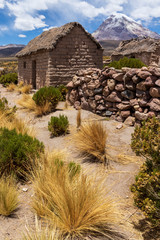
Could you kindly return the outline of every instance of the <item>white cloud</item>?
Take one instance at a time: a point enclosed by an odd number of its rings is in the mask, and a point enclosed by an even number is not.
[[[4,0],[0,0],[0,8],[4,8],[5,4],[5,1]]]
[[[42,31],[47,31],[53,28],[56,28],[58,26],[51,26],[47,28],[42,29],[44,30]]]
[[[151,21],[154,17],[159,19],[160,15],[160,0],[154,0],[154,2],[149,0],[103,0],[11,0],[0,0],[0,8],[4,7],[5,3],[8,8],[10,12],[10,14],[15,16],[15,20],[14,24],[15,28],[21,30],[25,31],[32,30],[39,28],[43,28],[46,30],[48,25],[46,24],[45,13],[46,15],[48,10],[50,13],[54,12],[53,16],[57,15],[60,16],[59,22],[64,22],[64,18],[68,21],[76,21],[79,19],[85,19],[92,20],[96,17],[100,16],[105,18],[113,13],[117,12],[121,12],[137,20],[146,22]],[[40,11],[43,11],[43,15],[41,15]]]
[[[25,38],[27,36],[23,34],[19,34],[18,37],[23,38]]]
[[[8,27],[3,25],[0,25],[0,31],[7,31],[8,29]]]

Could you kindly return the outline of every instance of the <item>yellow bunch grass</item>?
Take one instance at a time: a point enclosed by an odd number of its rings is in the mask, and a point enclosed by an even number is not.
[[[23,240],[65,240],[65,238],[61,238],[63,237],[59,234],[59,231],[55,228],[51,228],[47,225],[48,226],[43,226],[42,222],[38,221],[38,219],[36,216],[35,221],[35,229],[32,229],[27,226],[26,229],[27,227],[26,231],[27,230],[23,237]]]
[[[31,85],[27,85],[27,84],[23,86],[19,89],[19,91],[20,93],[25,94],[29,94],[31,90],[32,86]]]
[[[79,129],[81,125],[82,120],[81,119],[81,109],[79,109],[77,113],[76,122],[77,120],[77,129]]]
[[[17,103],[22,106],[22,107],[31,111],[35,111],[36,107],[37,107],[35,102],[32,98],[32,96],[25,94],[23,94],[21,99],[18,100]]]
[[[17,89],[17,85],[13,83],[9,84],[9,86],[7,88],[7,90],[11,92],[16,90]]]
[[[0,127],[4,128],[4,127],[10,130],[15,129],[16,129],[17,133],[20,134],[18,133],[24,134],[28,134],[30,136],[35,137],[35,131],[33,127],[28,126],[28,124],[24,121],[22,119],[18,119],[16,116],[12,115],[13,116],[8,116],[4,113],[0,112]]]
[[[21,99],[20,99],[16,102],[24,108],[30,111],[32,111],[38,116],[40,116],[50,112],[51,110],[51,108],[49,102],[45,102],[47,103],[43,106],[40,106],[36,105],[35,101],[34,101],[30,95],[24,94],[23,94]]]
[[[14,213],[14,212],[17,208],[19,203],[18,198],[18,192],[13,179],[1,177],[0,182],[0,215],[7,216],[8,216]]]
[[[81,125],[81,126],[79,131],[73,135],[72,140],[73,143],[78,151],[80,151],[85,157],[94,159],[92,160],[97,160],[101,162],[106,163],[106,147],[107,133],[105,127],[102,122],[96,121],[89,121]]]
[[[58,228],[61,234],[69,239],[84,239],[84,236],[94,234],[99,235],[104,235],[110,239],[122,239],[116,231],[114,227],[120,219],[116,211],[116,207],[112,200],[108,196],[105,190],[104,184],[100,181],[96,180],[92,177],[88,177],[81,172],[75,175],[73,179],[71,179],[67,166],[62,164],[61,159],[55,163],[55,159],[58,160],[55,156],[49,159],[46,157],[41,161],[41,165],[34,174],[34,178],[33,185],[35,194],[33,198],[32,206],[35,212],[46,221],[49,221],[49,224],[52,224]]]

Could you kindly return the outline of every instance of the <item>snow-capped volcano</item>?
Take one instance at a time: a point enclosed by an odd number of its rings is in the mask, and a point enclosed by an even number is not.
[[[160,35],[156,33],[149,30],[150,29],[145,28],[140,24],[135,21],[129,17],[125,15],[120,13],[117,13],[112,15],[103,22],[96,31],[92,34],[98,41],[109,40],[128,40],[130,39],[140,37],[138,38],[149,37],[159,39],[160,37]]]

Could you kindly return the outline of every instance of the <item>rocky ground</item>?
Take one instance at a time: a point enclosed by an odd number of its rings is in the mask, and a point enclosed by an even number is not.
[[[89,119],[90,120],[103,121],[104,124],[108,133],[107,148],[107,152],[114,161],[110,161],[110,165],[109,169],[103,167],[99,164],[95,163],[82,163],[82,167],[89,171],[87,172],[91,174],[91,169],[98,174],[103,173],[106,177],[106,187],[109,188],[109,194],[117,201],[120,206],[123,218],[122,223],[122,230],[127,236],[127,240],[143,240],[160,239],[156,237],[156,234],[150,231],[142,213],[134,206],[132,193],[130,191],[130,186],[134,181],[135,175],[136,175],[143,160],[135,156],[130,147],[131,135],[134,131],[134,127],[128,127],[121,123],[101,117],[88,111],[82,110],[82,118],[83,122]],[[29,125],[34,127],[37,138],[44,143],[49,150],[58,149],[65,149],[77,162],[76,153],[73,146],[71,146],[69,138],[76,129],[76,121],[77,111],[72,107],[68,107],[68,109],[64,109],[64,103],[61,102],[58,106],[55,112],[40,118],[36,117],[32,112],[27,112],[15,102],[22,96],[14,92],[13,93],[7,92],[5,88],[0,87],[1,97],[6,97],[10,105],[12,106],[16,104],[18,108],[17,112],[17,116],[25,120]],[[32,198],[33,192],[31,184],[19,185],[19,192],[20,206],[14,217],[5,218],[0,215],[0,240],[21,240],[22,235],[28,226],[34,226],[35,220],[34,214],[31,210],[30,203]],[[54,138],[50,138],[50,134],[47,127],[51,116],[57,116],[62,113],[68,117],[70,124],[70,135]],[[123,161],[126,164],[122,164],[122,159]]]

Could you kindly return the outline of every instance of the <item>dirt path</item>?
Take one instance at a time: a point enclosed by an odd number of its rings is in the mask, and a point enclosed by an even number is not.
[[[139,167],[142,163],[142,159],[136,157],[130,147],[131,135],[135,128],[123,126],[120,130],[116,128],[119,123],[114,121],[108,121],[105,119],[82,109],[82,120],[86,121],[87,119],[101,121],[105,124],[108,133],[107,148],[108,153],[116,162],[110,162],[110,169],[104,169],[98,164],[82,163],[82,167],[88,170],[88,174],[91,171],[97,172],[102,171],[106,174],[106,186],[110,189],[109,193],[116,201],[118,200],[121,206],[121,210],[124,217],[123,223],[127,226],[127,230],[123,230],[128,237],[128,240],[140,240],[144,239],[149,240],[153,239],[151,235],[144,237],[144,233],[141,229],[135,228],[135,224],[140,220],[144,218],[142,214],[133,204],[132,194],[130,191],[130,186],[134,181],[135,176],[139,169]],[[18,106],[16,102],[22,96],[17,93],[7,92],[5,88],[0,87],[1,97],[7,97],[10,106],[14,106],[16,104],[18,108],[17,112],[17,116],[25,120],[30,126],[34,126],[37,138],[44,143],[49,150],[56,149],[66,149],[74,157],[76,162],[75,154],[69,140],[68,136],[59,137],[55,138],[51,138],[47,127],[51,116],[57,116],[62,113],[68,117],[70,125],[71,133],[76,129],[76,119],[77,111],[71,107],[64,109],[64,103],[60,103],[57,108],[57,111],[46,116],[39,118],[35,117],[33,113],[26,112]],[[4,218],[0,215],[0,240],[20,240],[22,232],[24,232],[26,224],[34,225],[34,216],[29,205],[33,194],[31,185],[24,186],[20,185],[19,188],[21,205],[13,218]],[[125,160],[125,164],[117,163]],[[130,156],[130,159],[125,159],[126,156]],[[23,191],[26,186],[27,192]]]

